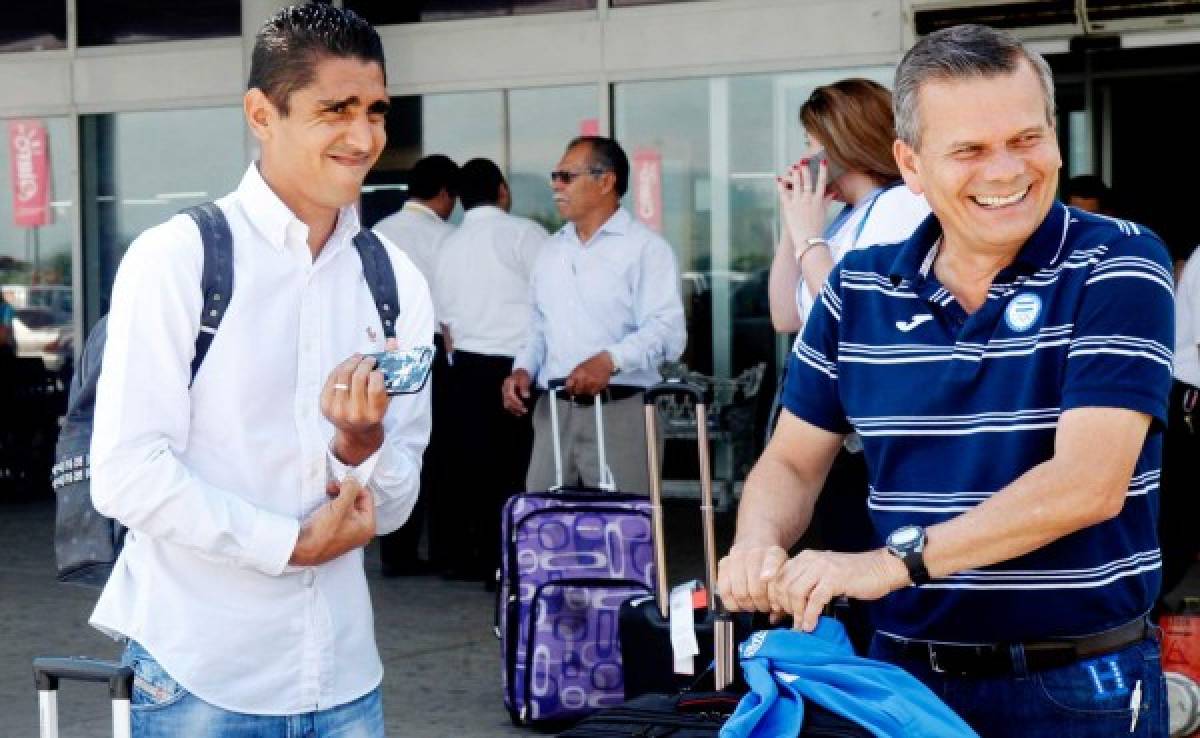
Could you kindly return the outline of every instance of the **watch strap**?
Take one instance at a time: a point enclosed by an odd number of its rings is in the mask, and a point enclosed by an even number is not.
[[[923,556],[923,552],[919,551],[909,551],[901,559],[905,566],[909,574],[910,579],[915,586],[926,584],[930,582],[931,578],[926,567]]]

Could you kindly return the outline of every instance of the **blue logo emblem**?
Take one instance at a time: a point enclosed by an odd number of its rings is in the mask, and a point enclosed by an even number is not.
[[[1034,325],[1039,317],[1042,310],[1042,301],[1036,294],[1024,293],[1013,298],[1005,312],[1005,321],[1009,328],[1016,332],[1024,332]]]

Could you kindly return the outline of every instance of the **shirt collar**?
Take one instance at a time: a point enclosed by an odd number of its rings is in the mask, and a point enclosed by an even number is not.
[[[494,205],[478,205],[464,212],[462,223],[466,223],[472,221],[505,214],[504,210]]]
[[[1067,208],[1056,199],[1043,221],[1020,249],[1011,268],[1030,273],[1054,265],[1061,256],[1069,221]],[[942,235],[942,228],[935,214],[930,214],[904,243],[892,265],[890,275],[893,279],[900,278],[914,283],[925,277],[922,267],[928,259],[931,249],[937,245]]]
[[[600,234],[605,233],[622,236],[627,234],[632,224],[632,216],[625,208],[619,207],[610,217],[591,237],[591,241],[595,241]],[[573,222],[568,222],[564,228],[577,242],[581,242]]]
[[[442,223],[444,219],[433,210],[422,203],[418,202],[414,199],[408,199],[401,209],[433,218]]]
[[[307,243],[308,226],[298,219],[263,179],[257,162],[250,165],[237,190],[246,218],[251,224],[272,247],[281,251],[285,250],[288,228],[297,229],[301,241]],[[348,205],[340,209],[337,222],[331,235],[322,251],[336,251],[343,242],[351,239],[361,228],[356,206]]]

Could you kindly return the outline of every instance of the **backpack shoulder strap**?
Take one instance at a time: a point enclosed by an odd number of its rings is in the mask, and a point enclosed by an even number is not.
[[[196,341],[195,353],[191,368],[191,375],[194,379],[206,355],[232,295],[234,278],[232,236],[228,223],[221,209],[213,201],[187,208],[182,211],[196,222],[202,238],[204,255],[202,280],[203,304],[200,329]]]
[[[353,241],[362,261],[363,273],[379,314],[386,338],[394,338],[396,334],[395,326],[399,313],[399,299],[396,281],[391,261],[384,246],[374,232],[369,229],[363,229],[354,237]]]

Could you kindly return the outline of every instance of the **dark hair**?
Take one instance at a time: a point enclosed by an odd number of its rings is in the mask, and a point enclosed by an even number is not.
[[[1100,176],[1092,174],[1074,176],[1068,180],[1065,187],[1065,195],[1068,199],[1073,196],[1097,200],[1101,208],[1105,208],[1110,205],[1111,191]]]
[[[892,152],[893,143],[896,137],[893,118],[891,93],[880,84],[864,78],[849,78],[815,88],[800,110],[799,118],[805,130],[819,138],[829,159],[847,170],[864,173],[880,186],[900,179],[900,173]]]
[[[418,160],[410,171],[408,179],[408,193],[410,197],[422,200],[432,199],[444,190],[452,197],[457,196],[458,190],[459,168],[453,160],[444,155],[434,154]]]
[[[921,39],[905,54],[896,70],[893,96],[895,125],[898,137],[914,149],[919,148],[920,132],[917,97],[920,86],[926,82],[973,78],[989,78],[1016,73],[1021,61],[1027,62],[1038,77],[1042,92],[1047,122],[1053,127],[1056,118],[1053,74],[1045,59],[1008,32],[980,25],[964,24],[939,30]]]
[[[386,68],[382,43],[374,28],[352,11],[314,2],[284,8],[265,22],[256,36],[247,87],[260,89],[283,116],[289,114],[289,100],[292,93],[312,83],[317,63],[324,57],[349,58],[378,63],[386,76]]]
[[[485,158],[474,158],[465,163],[460,170],[459,183],[459,198],[465,211],[481,205],[496,205],[499,201],[500,185],[506,182],[502,173],[494,162]]]
[[[580,136],[573,139],[568,145],[566,150],[569,151],[582,144],[588,144],[590,151],[590,162],[592,166],[613,172],[616,178],[616,189],[618,196],[625,196],[628,186],[630,167],[628,159],[623,149],[614,139],[600,136]]]

